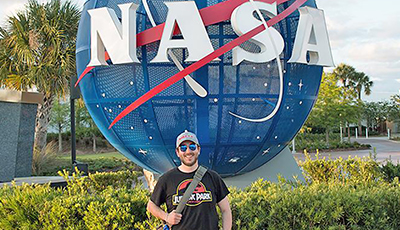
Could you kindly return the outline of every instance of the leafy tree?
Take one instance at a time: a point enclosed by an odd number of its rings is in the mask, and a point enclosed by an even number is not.
[[[380,125],[388,120],[390,120],[390,114],[392,110],[393,114],[395,110],[393,108],[390,102],[386,101],[381,101],[377,102],[369,102],[365,103],[363,110],[363,115],[365,120],[366,118],[367,122],[367,127],[369,128],[371,127],[376,129],[381,126]]]
[[[309,117],[307,122],[313,126],[317,126],[325,128],[326,138],[327,145],[329,145],[329,134],[332,129],[339,126],[341,117],[337,111],[340,107],[340,103],[341,95],[340,89],[337,85],[337,81],[334,75],[323,73],[322,80],[318,97],[317,101]]]
[[[339,85],[340,79],[339,80],[335,74],[329,74],[323,73],[320,89],[317,101],[313,109],[307,122],[308,125],[315,127],[323,127],[325,130],[327,146],[329,143],[329,135],[332,130],[338,128],[339,126],[356,122],[360,113],[360,106],[354,99],[354,91],[349,88],[343,87]]]
[[[366,119],[368,128],[374,128],[381,132],[386,130],[379,130],[381,124],[387,121],[395,122],[400,120],[400,95],[393,95],[389,101],[369,102],[365,102],[363,109],[363,118]]]
[[[92,138],[93,148],[93,152],[97,152],[97,146],[96,141],[97,137],[98,137],[102,136],[101,132],[95,124],[88,111],[82,99],[79,99],[77,104],[76,111],[76,127],[77,135],[88,137]]]
[[[62,136],[63,130],[65,130],[69,125],[70,119],[70,113],[69,104],[60,102],[60,100],[55,100],[55,102],[52,109],[51,115],[50,126],[56,128],[58,132],[58,152],[62,152]]]
[[[75,46],[78,24],[80,16],[78,8],[69,1],[61,2],[61,0],[51,0],[49,3],[41,4],[36,0],[29,0],[24,10],[13,16],[8,17],[5,26],[0,28],[0,85],[4,87],[16,90],[26,90],[30,88],[35,88],[40,92],[44,94],[44,104],[38,106],[36,121],[35,136],[35,148],[43,149],[46,143],[47,130],[50,120],[50,112],[55,98],[65,96],[68,89],[68,82],[70,78],[75,72]]]
[[[387,110],[388,118],[389,121],[395,121],[400,119],[400,95],[393,95],[390,100],[388,104]]]

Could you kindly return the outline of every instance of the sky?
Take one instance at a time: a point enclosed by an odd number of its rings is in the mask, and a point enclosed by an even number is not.
[[[400,10],[400,0],[381,0],[378,4],[376,0],[316,0],[319,9],[324,10],[334,61],[336,65],[343,63],[353,66],[358,71],[366,73],[374,83],[371,96],[362,96],[363,100],[372,101],[388,100],[392,94],[400,94]],[[3,25],[7,15],[10,15],[23,8],[28,0],[0,0],[0,24]],[[81,7],[86,0],[71,0]],[[40,2],[47,2],[47,0],[37,0]],[[333,70],[328,68],[327,72]]]

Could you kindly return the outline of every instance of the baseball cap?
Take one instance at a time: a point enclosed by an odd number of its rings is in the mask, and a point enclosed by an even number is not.
[[[176,140],[176,148],[178,148],[182,142],[187,141],[191,141],[198,145],[199,145],[199,142],[196,135],[193,133],[186,130],[184,132],[179,135],[178,136]]]

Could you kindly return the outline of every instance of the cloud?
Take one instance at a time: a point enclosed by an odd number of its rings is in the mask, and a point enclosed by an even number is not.
[[[352,43],[347,52],[347,54],[349,57],[358,61],[364,61],[387,62],[394,62],[400,60],[400,40],[387,39],[383,41],[365,42],[361,43]]]
[[[371,77],[370,80],[374,82],[379,82],[383,81],[383,79],[378,77]]]

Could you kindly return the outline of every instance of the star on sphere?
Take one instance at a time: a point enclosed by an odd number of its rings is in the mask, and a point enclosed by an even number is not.
[[[304,84],[302,83],[302,79],[300,79],[300,83],[298,84],[299,88],[299,90],[300,92]]]
[[[143,155],[146,156],[147,155],[147,151],[140,148],[138,152]]]
[[[269,153],[270,149],[269,147],[268,149],[264,150],[262,154],[264,157],[264,155]]]

